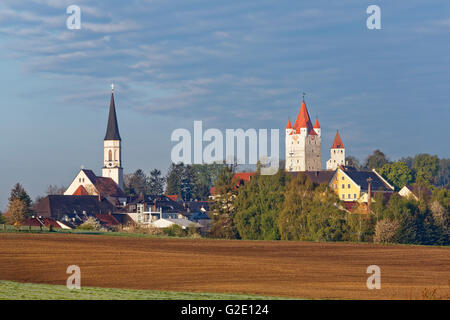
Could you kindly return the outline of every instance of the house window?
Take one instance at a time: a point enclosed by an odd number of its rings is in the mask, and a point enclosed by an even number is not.
[[[356,194],[354,194],[354,199],[356,199]]]
[[[345,194],[342,194],[342,199],[345,199]]]
[[[343,180],[346,178],[343,176],[342,179]]]
[[[348,184],[348,188],[351,188],[350,184]]]
[[[142,213],[144,210],[144,204],[138,204],[137,207],[137,213]]]
[[[345,184],[342,184],[342,188],[344,189],[345,188]]]

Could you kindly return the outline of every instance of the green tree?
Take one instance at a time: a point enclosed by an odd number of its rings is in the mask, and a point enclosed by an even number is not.
[[[385,154],[379,150],[378,149],[373,152],[373,154],[369,156],[366,160],[365,164],[365,168],[369,170],[376,169],[380,168],[389,162]]]
[[[165,178],[161,176],[161,171],[157,169],[155,169],[150,172],[150,175],[148,179],[148,190],[149,194],[155,195],[159,195],[163,194],[164,190],[164,188]]]
[[[428,154],[419,154],[414,157],[414,162],[413,167],[416,173],[416,180],[423,180],[429,183],[432,183],[439,170],[439,158],[436,156],[432,156]]]
[[[182,179],[184,168],[184,164],[182,163],[174,164],[176,163],[171,163],[171,165],[167,173],[166,178],[166,194],[169,195],[177,195],[181,198],[181,191]]]
[[[379,173],[395,186],[397,190],[398,190],[407,185],[413,182],[413,173],[404,162],[397,161],[399,162],[388,163],[384,165],[380,168],[378,170]]]
[[[347,156],[345,160],[347,165],[356,168],[358,170],[360,170],[362,166],[361,166],[360,162],[356,157],[352,156]]]
[[[284,207],[278,219],[278,223],[281,239],[288,240],[342,241],[347,231],[347,227],[345,221],[345,212],[337,207],[338,199],[335,193],[326,184],[319,186],[315,185],[304,175],[300,173],[286,187]]]
[[[450,159],[446,158],[444,158],[439,160],[439,170],[435,179],[434,183],[438,186],[447,187],[448,190],[450,186]]]
[[[238,192],[236,187],[236,183],[233,179],[234,173],[234,168],[231,166],[224,166],[216,181],[215,186],[216,191],[215,194],[214,202],[211,208],[213,213],[212,216],[212,223],[210,229],[210,236],[217,238],[235,239],[239,236],[233,220],[234,219],[235,211],[234,200]]]
[[[25,204],[27,209],[26,210],[27,214],[30,214],[32,211],[31,207],[32,205],[32,200],[23,187],[20,183],[16,183],[13,187],[10,193],[9,202],[11,203],[13,200],[18,199],[22,200]]]
[[[132,174],[127,176],[126,179],[125,186],[124,190],[126,194],[131,195],[147,194],[149,191],[149,180],[147,176],[142,169],[138,169]]]
[[[280,169],[276,175],[261,175],[258,169],[257,174],[252,177],[247,183],[240,187],[235,201],[236,213],[234,221],[241,238],[246,239],[276,240],[280,238],[277,222],[279,213],[282,209],[284,197],[286,178],[285,172]]]

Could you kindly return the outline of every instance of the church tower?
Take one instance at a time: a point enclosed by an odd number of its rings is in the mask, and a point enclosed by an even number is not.
[[[296,172],[301,171],[321,171],[321,129],[317,118],[314,127],[313,126],[304,99],[303,99],[299,113],[293,127],[289,119],[286,129],[286,159],[286,171]]]
[[[102,176],[112,178],[122,190],[123,188],[123,172],[121,156],[121,140],[119,132],[114,99],[114,85],[112,85],[112,91],[110,103],[109,115],[106,133],[104,140],[104,165],[102,169]]]
[[[339,166],[347,164],[345,162],[345,149],[338,131],[337,131],[333,144],[330,150],[330,158],[327,162],[327,170],[336,170]]]

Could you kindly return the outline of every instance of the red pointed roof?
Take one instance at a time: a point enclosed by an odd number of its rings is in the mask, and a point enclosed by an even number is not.
[[[331,148],[332,149],[344,149],[344,146],[340,137],[339,132],[340,131],[337,131],[333,144]]]
[[[308,130],[307,129],[308,132],[313,128],[306,105],[304,100],[303,99],[300,110],[294,125],[294,129],[298,130],[298,132],[300,128],[307,128]]]
[[[286,129],[292,129],[292,125],[290,121],[290,119],[288,119],[288,123],[287,124]]]
[[[314,125],[314,128],[320,129],[321,128],[317,117]]]
[[[73,194],[74,195],[79,195],[77,196],[85,195],[89,195],[89,194],[83,186],[84,185],[80,185],[75,191]]]

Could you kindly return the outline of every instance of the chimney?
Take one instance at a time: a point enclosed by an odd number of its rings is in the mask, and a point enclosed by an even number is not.
[[[101,202],[101,193],[98,193],[98,201]]]

